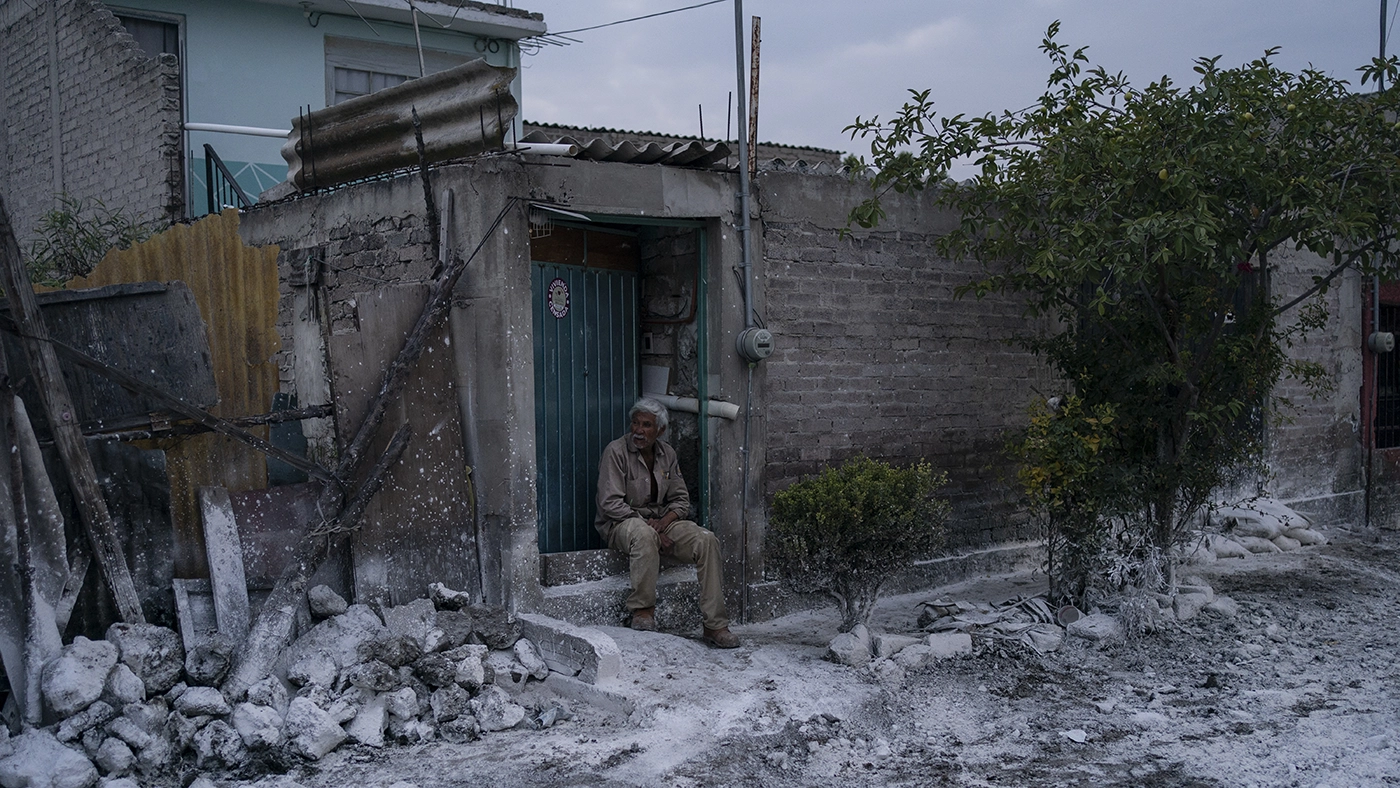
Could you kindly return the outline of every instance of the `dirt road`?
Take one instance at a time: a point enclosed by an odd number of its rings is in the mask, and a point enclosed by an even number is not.
[[[473,743],[338,752],[320,764],[287,775],[312,788],[353,785],[363,788],[463,786],[808,786],[897,785],[1098,786],[1379,786],[1400,782],[1400,533],[1333,530],[1331,544],[1287,553],[1226,560],[1192,571],[1240,606],[1234,617],[1208,613],[1144,639],[1101,644],[1070,638],[1060,650],[1044,656],[996,642],[979,642],[975,654],[886,679],[822,659],[838,619],[831,609],[738,628],[746,643],[734,652],[712,651],[686,636],[607,629],[624,651],[623,679],[607,690],[637,707],[628,717],[572,702],[573,719],[546,730],[497,732]],[[1036,577],[998,578],[882,601],[873,628],[915,634],[918,602],[938,596],[995,601],[1038,590]]]

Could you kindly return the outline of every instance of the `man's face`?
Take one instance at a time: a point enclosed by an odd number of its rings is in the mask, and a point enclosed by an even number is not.
[[[655,415],[647,412],[638,412],[631,417],[630,436],[633,445],[636,449],[644,451],[650,450],[664,430],[658,428]]]

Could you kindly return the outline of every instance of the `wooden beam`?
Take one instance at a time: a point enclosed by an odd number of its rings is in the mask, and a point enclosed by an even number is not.
[[[233,642],[240,642],[247,636],[250,618],[248,592],[243,560],[242,546],[232,505],[227,491],[224,487],[209,486],[198,489],[218,632]]]
[[[74,407],[60,368],[56,351],[50,343],[18,246],[4,202],[0,196],[0,272],[13,314],[24,336],[23,345],[63,464],[67,471],[79,513],[102,575],[110,590],[121,620],[128,623],[145,623],[144,614],[111,517],[101,493],[92,461],[87,451]]]

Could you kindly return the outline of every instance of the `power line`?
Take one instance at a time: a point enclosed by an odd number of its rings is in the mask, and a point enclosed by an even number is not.
[[[597,25],[569,30],[554,32],[548,32],[543,36],[562,36],[575,33],[590,31],[603,28],[662,16],[695,9],[728,1],[729,0],[707,0],[707,1],[687,6],[635,17],[615,21]]]

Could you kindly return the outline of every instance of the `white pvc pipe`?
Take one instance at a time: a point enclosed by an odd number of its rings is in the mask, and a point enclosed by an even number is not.
[[[672,410],[699,414],[699,399],[688,397],[678,397],[665,394],[647,393],[643,396],[653,399]],[[738,417],[740,410],[737,404],[714,400],[710,400],[708,404],[707,415],[734,420]]]
[[[192,131],[224,133],[287,139],[291,131],[277,129],[209,123],[184,123],[185,130]]]
[[[512,148],[517,152],[538,155],[545,155],[573,157],[578,155],[579,147],[573,144],[559,143],[515,143]]]

